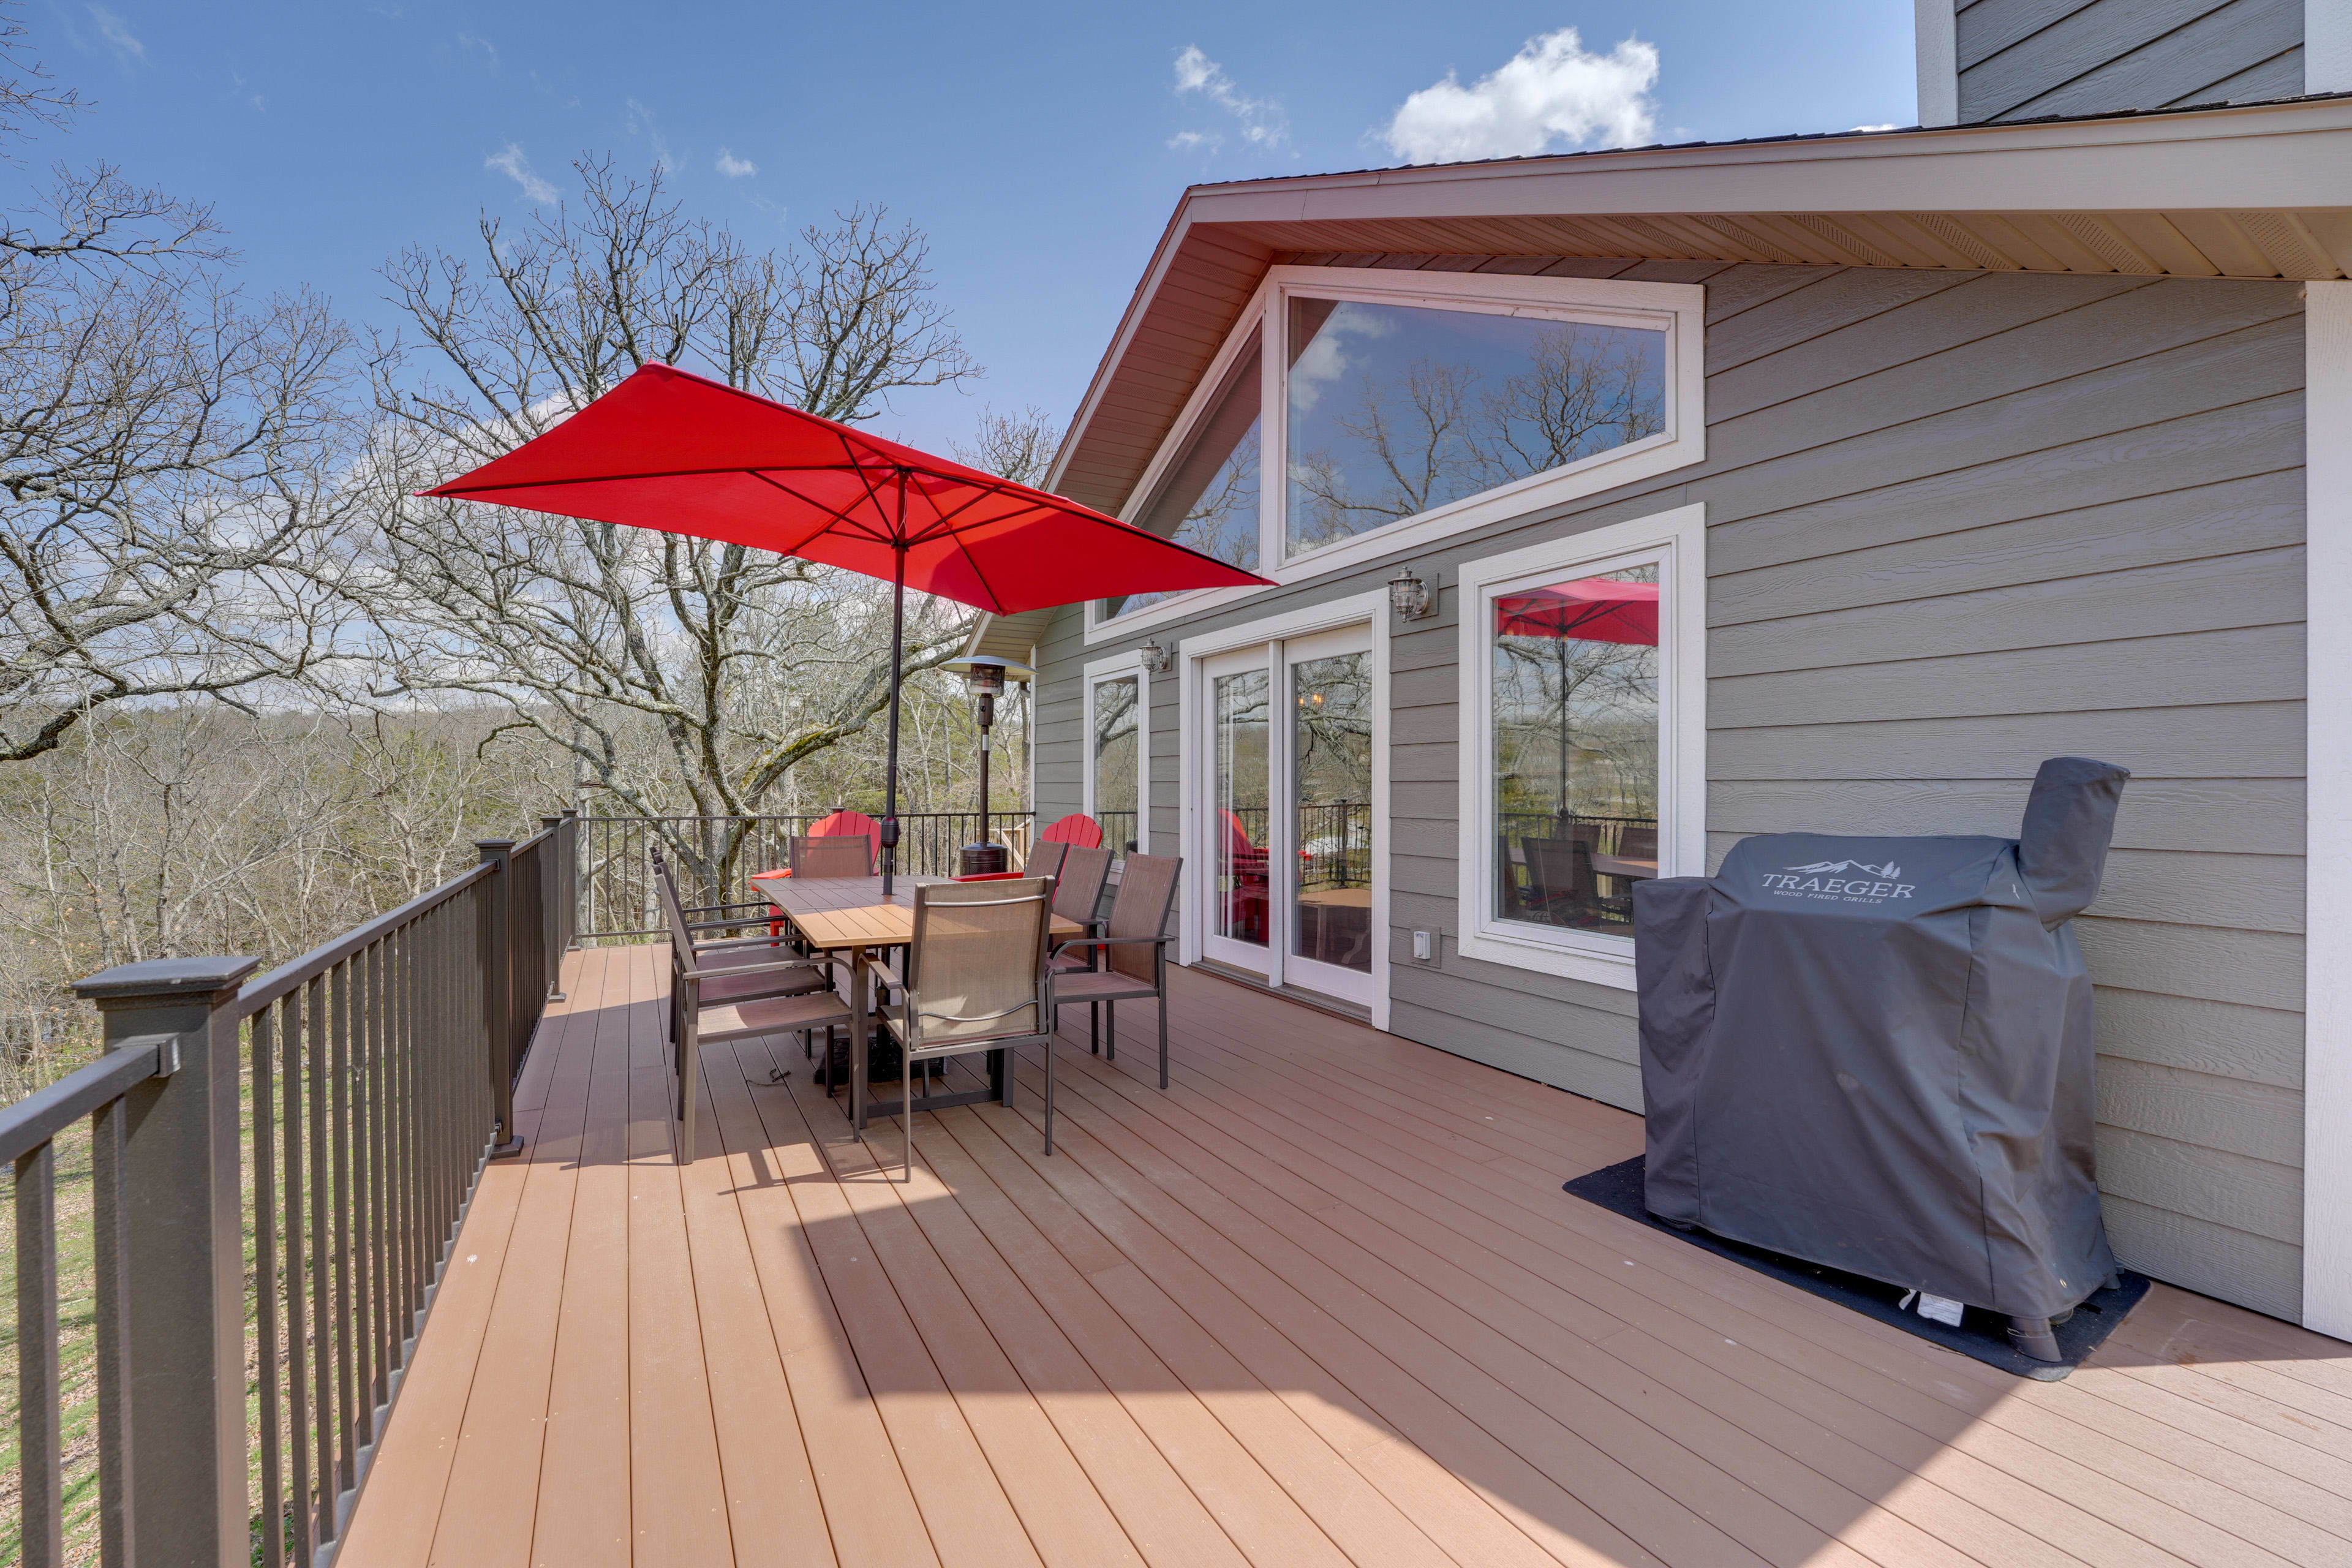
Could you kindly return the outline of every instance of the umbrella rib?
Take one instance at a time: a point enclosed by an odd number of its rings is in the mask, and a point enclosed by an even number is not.
[[[618,483],[649,479],[760,472],[837,472],[845,468],[861,474],[866,466],[854,460],[848,463],[769,464],[754,469],[739,464],[708,467],[572,476],[542,479],[503,479],[478,485],[467,485],[456,480],[420,493],[455,498],[467,497],[478,492],[542,489],[564,486]]]
[[[877,534],[840,509],[829,509],[825,503],[805,495],[761,470],[736,470],[744,472],[786,495],[826,514],[825,522],[794,542],[790,549],[775,552],[786,554],[796,554],[804,547],[837,526],[877,542],[888,542],[887,536]]]

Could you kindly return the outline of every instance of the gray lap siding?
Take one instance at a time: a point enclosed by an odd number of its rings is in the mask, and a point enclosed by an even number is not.
[[[1648,482],[1408,553],[1444,576],[1438,616],[1397,630],[1391,647],[1391,1030],[1631,1110],[1640,1106],[1632,994],[1462,957],[1454,944],[1459,780],[1484,766],[1459,754],[1454,567],[1459,562],[1697,501],[1708,509],[1709,849],[1758,831],[2012,832],[2035,763],[2062,751],[2097,754],[2132,768],[2107,886],[2080,931],[2101,990],[2101,1160],[2110,1229],[2126,1262],[2178,1283],[2291,1319],[2299,1310],[2303,824],[2302,321],[2297,284],[1579,261],[1558,270],[1706,284],[1708,459]],[[1081,668],[1089,655],[1076,610],[1056,616],[1040,646],[1039,807],[1047,820],[1079,805]],[[1155,852],[1178,852],[1177,681],[1153,681],[1150,834]],[[1160,642],[1379,585],[1393,559],[1157,631]],[[1440,258],[1308,256],[1314,265],[1427,266]],[[1414,929],[1442,933],[1435,963],[1411,959]]]

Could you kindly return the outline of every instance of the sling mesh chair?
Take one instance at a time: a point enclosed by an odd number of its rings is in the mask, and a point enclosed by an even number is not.
[[[1028,858],[1022,874],[1025,876],[1058,879],[1062,872],[1065,858],[1068,846],[1062,841],[1045,841],[1036,845]]]
[[[806,1034],[821,1028],[828,1034],[853,1022],[848,1005],[827,983],[830,971],[842,966],[841,961],[827,956],[793,957],[730,968],[707,968],[677,905],[665,886],[665,912],[670,931],[677,994],[674,1063],[677,1086],[674,1107],[678,1126],[677,1160],[681,1165],[693,1163],[699,1049],[703,1041],[720,1043],[771,1034]],[[778,994],[774,988],[781,981],[795,987],[790,994]]]
[[[1088,937],[1099,934],[1097,912],[1114,856],[1108,848],[1066,846],[1054,888],[1054,913],[1080,924]],[[1084,953],[1057,952],[1051,964],[1057,974],[1088,972],[1097,967],[1096,952],[1091,950]],[[1097,1055],[1100,1053],[1099,1009],[1090,1009],[1090,1047]]]
[[[1118,890],[1103,934],[1065,942],[1055,947],[1056,966],[1073,960],[1073,949],[1102,955],[1103,967],[1081,972],[1057,966],[1054,986],[1057,1004],[1087,1003],[1102,1026],[1101,1038],[1108,1060],[1116,1061],[1116,1001],[1152,998],[1158,1002],[1160,1088],[1169,1087],[1167,992],[1165,988],[1167,927],[1181,864],[1181,858],[1132,854],[1127,857]]]
[[[792,876],[796,879],[864,878],[873,875],[872,852],[869,842],[863,835],[831,837],[794,837],[789,841],[788,863]]]
[[[913,1065],[956,1056],[1043,1043],[1046,1050],[1045,1148],[1051,1154],[1054,1099],[1053,992],[1047,963],[1051,885],[1042,878],[1008,881],[929,884],[915,889],[912,931],[902,975],[879,960],[867,960],[880,994],[899,993],[901,1000],[885,1012],[884,1027],[902,1050],[900,1110],[905,1125],[906,1169],[911,1180]],[[1008,1103],[1016,1064],[1006,1061],[1004,1080]]]
[[[757,927],[769,923],[763,915],[730,920],[694,921],[691,915],[731,909],[766,910],[765,904],[709,906],[698,910],[683,906],[674,875],[658,847],[649,854],[666,925],[685,930],[694,958],[694,966],[708,975],[805,956],[782,948],[774,934],[709,940],[695,933]],[[722,994],[706,991],[707,999],[738,1001],[759,996],[789,994],[816,989],[824,983],[821,976],[770,972],[754,980],[729,981]],[[666,1023],[667,1037],[675,1042],[683,992],[679,975],[682,961],[674,948],[671,1005]]]

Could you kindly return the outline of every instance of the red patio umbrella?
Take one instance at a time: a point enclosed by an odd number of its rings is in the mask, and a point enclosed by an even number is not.
[[[1566,816],[1570,743],[1567,643],[1579,640],[1654,647],[1658,645],[1660,589],[1656,584],[1588,577],[1496,598],[1497,636],[1555,639],[1561,689],[1558,734],[1559,815]]]
[[[1124,594],[1265,583],[1268,581],[1076,503],[664,364],[651,363],[548,432],[462,477],[425,492],[716,540],[789,554],[892,581],[894,591],[888,747],[882,844],[886,892],[894,873],[904,592],[909,586],[997,614],[1010,614]]]

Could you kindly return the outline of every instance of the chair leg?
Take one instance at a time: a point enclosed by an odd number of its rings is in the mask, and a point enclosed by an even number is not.
[[[1099,1004],[1089,1004],[1090,1035],[1090,1054],[1100,1055],[1101,1051],[1100,1027],[1101,1024],[1101,1007]]]
[[[694,1159],[696,1095],[696,1076],[698,1070],[698,1030],[691,1024],[683,1030],[678,1056],[679,1105],[679,1135],[677,1162],[681,1166],[691,1164]]]
[[[1045,1037],[1045,1111],[1044,1118],[1045,1140],[1045,1153],[1049,1156],[1053,1151],[1053,1133],[1055,1089],[1055,1036],[1049,1034]]]
[[[1170,1079],[1169,1059],[1168,1005],[1164,979],[1158,1000],[1159,1027],[1159,1086],[1163,1091],[1169,1088]]]
[[[911,1137],[913,1110],[912,1099],[911,1053],[902,1047],[902,1072],[901,1104],[905,1140],[905,1163],[904,1181],[911,1185]]]
[[[1104,1053],[1106,1061],[1116,1062],[1116,1002],[1109,1002],[1103,1005],[1105,1018],[1104,1040],[1105,1046]]]

